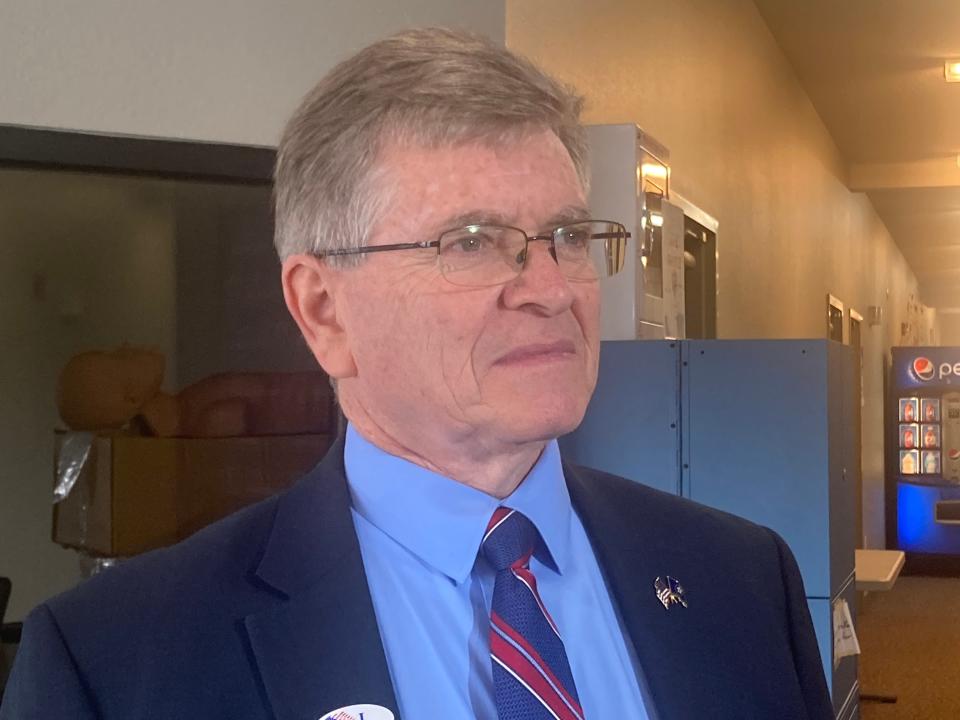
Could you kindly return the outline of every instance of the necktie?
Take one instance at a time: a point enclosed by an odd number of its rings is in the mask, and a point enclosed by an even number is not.
[[[523,514],[501,506],[493,514],[482,543],[482,553],[496,571],[491,613],[490,642],[496,707],[500,720],[583,720],[583,714],[561,638],[537,591],[536,580],[529,568],[529,561],[539,542],[539,534],[534,525]]]

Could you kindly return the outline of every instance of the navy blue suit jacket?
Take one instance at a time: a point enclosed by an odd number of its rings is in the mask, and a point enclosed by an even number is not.
[[[28,617],[0,716],[0,720],[194,718],[316,720],[332,709],[359,703],[382,704],[400,717],[368,589],[350,511],[341,440],[312,472],[288,491],[208,527],[178,545],[141,556],[37,607]],[[798,569],[788,548],[773,532],[745,521],[613,476],[581,468],[565,467],[573,504],[583,521],[635,649],[660,720],[826,720],[833,715]],[[655,595],[654,578],[671,575],[684,585],[688,606],[665,609]]]

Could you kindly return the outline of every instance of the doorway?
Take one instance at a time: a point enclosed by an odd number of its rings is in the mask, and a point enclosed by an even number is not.
[[[718,294],[717,290],[718,252],[718,234],[719,224],[716,219],[677,193],[672,193],[669,201],[683,211],[683,292],[685,323],[685,332],[683,336],[689,339],[714,339],[718,337]]]
[[[0,568],[15,581],[7,617],[17,620],[46,598],[76,583],[82,571],[76,554],[51,542],[53,434],[62,423],[54,402],[59,374],[69,359],[83,352],[111,350],[124,343],[154,349],[165,361],[164,390],[172,391],[216,372],[256,370],[296,371],[316,367],[285,310],[277,278],[277,259],[272,246],[271,175],[275,154],[272,149],[159,139],[124,137],[0,125],[0,215],[3,219],[3,241],[0,247],[0,343],[5,350],[0,366],[0,528]]]
[[[684,290],[686,326],[686,338],[709,339],[717,337],[716,257],[717,253],[716,233],[685,214],[684,219]]]
[[[862,324],[863,318],[859,313],[851,308],[849,312],[849,343],[853,350],[854,364],[852,396],[853,408],[851,415],[853,424],[854,456],[857,460],[854,476],[855,490],[855,509],[857,541],[859,547],[866,547],[863,529],[863,488],[862,465],[862,411],[864,399],[863,386],[864,379],[863,370]]]

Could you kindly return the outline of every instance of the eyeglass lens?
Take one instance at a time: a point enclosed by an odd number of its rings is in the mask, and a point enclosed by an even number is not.
[[[440,238],[438,251],[441,271],[450,283],[467,286],[490,286],[508,282],[522,271],[526,258],[527,236],[517,228],[488,225],[472,225],[445,232]],[[601,221],[587,221],[571,224],[555,229],[552,234],[556,260],[562,273],[571,280],[589,281],[614,275],[623,268],[627,251],[627,235],[623,226],[617,223]]]

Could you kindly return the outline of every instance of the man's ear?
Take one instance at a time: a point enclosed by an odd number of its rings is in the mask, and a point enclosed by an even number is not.
[[[289,311],[318,362],[332,378],[341,379],[355,376],[357,371],[346,329],[342,326],[337,310],[338,290],[337,271],[329,267],[322,259],[306,254],[289,256],[282,264],[282,285],[285,302]]]

